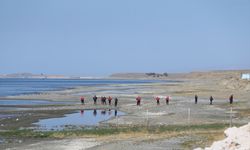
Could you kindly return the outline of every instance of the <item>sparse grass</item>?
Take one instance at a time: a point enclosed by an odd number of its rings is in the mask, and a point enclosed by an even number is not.
[[[189,149],[193,149],[198,147],[202,147],[203,148],[208,146],[212,144],[214,140],[215,141],[220,140],[224,138],[224,130],[219,130],[215,131],[211,131],[201,132],[195,133],[195,135],[200,138],[198,139],[194,139],[190,138],[190,139],[182,143],[183,148]]]
[[[236,111],[238,112],[238,116],[244,118],[245,117],[249,117],[250,115],[250,109],[237,109]]]
[[[37,132],[30,130],[11,130],[7,131],[2,131],[0,132],[0,136],[5,137],[9,137],[7,138],[12,137],[12,138],[19,137],[35,138],[46,138],[51,136],[52,132]]]
[[[223,132],[228,126],[228,124],[222,124],[217,123],[213,124],[203,124],[186,126],[182,125],[174,125],[148,126],[150,127],[144,126],[130,126],[108,127],[100,127],[88,129],[67,130],[59,131],[45,131],[23,130],[18,130],[0,131],[0,137],[8,139],[52,139],[74,138],[77,137],[85,137],[89,138],[90,137],[100,141],[116,141],[132,139],[136,141],[147,142],[153,142],[159,140],[171,138],[176,137],[181,137],[185,136],[189,137],[188,139],[183,141],[182,146],[185,149],[192,149],[198,147],[203,147],[211,145],[212,142],[216,140],[220,140],[224,137]]]
[[[0,132],[0,136],[7,137],[17,137],[38,138],[59,138],[70,137],[91,136],[106,136],[110,135],[127,134],[133,134],[137,133],[144,134],[163,134],[180,133],[184,133],[189,132],[193,133],[205,131],[212,131],[223,130],[229,126],[226,124],[202,124],[200,125],[192,125],[188,126],[180,125],[172,125],[152,126],[148,127],[144,126],[129,126],[131,127],[126,126],[117,128],[118,127],[102,127],[89,129],[75,130],[52,131],[47,131],[41,132],[43,131],[23,130],[14,130],[4,131]]]

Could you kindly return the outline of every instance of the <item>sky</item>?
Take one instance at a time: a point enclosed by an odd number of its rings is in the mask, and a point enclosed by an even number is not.
[[[250,69],[250,0],[244,0],[133,0],[38,0],[0,0],[0,74],[4,74],[22,72],[71,75],[84,76],[106,76],[113,73],[124,72],[183,72],[238,69]]]

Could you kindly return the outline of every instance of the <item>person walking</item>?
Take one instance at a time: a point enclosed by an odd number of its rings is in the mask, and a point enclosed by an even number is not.
[[[82,105],[84,105],[84,97],[82,95],[80,99]]]
[[[116,96],[115,101],[115,107],[117,107],[118,102],[118,98]]]
[[[233,104],[233,93],[229,98],[230,105],[231,104]]]
[[[154,99],[157,101],[157,105],[161,104],[160,103],[160,98],[158,96]]]
[[[211,106],[214,99],[211,95],[210,97],[210,104]]]
[[[198,100],[198,96],[196,94],[195,96],[195,104],[197,104]]]
[[[166,96],[165,101],[166,99],[166,104],[169,105],[169,103],[170,97],[168,96]]]
[[[137,102],[137,106],[140,106],[141,98],[139,95],[136,99]]]
[[[106,99],[107,99],[104,95],[103,100],[103,101],[106,106]]]
[[[109,105],[111,105],[112,97],[110,95],[108,98]]]
[[[95,94],[93,98],[94,104],[96,104],[97,98],[97,96]]]

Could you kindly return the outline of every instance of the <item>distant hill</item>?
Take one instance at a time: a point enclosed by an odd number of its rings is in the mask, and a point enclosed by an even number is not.
[[[157,73],[151,72],[149,73],[117,73],[110,75],[110,78],[114,78],[127,79],[164,79],[168,77],[168,74],[166,73]]]
[[[145,76],[146,78],[145,73],[116,73],[109,76],[112,78],[145,78]]]
[[[229,79],[233,78],[237,79],[241,79],[241,74],[244,73],[250,73],[250,70],[216,70],[212,71],[202,71],[198,72],[182,73],[156,73],[152,72],[148,73],[117,73],[110,75],[111,78],[130,79],[171,79],[212,79],[218,79],[220,80],[225,79]]]
[[[37,78],[41,79],[45,78],[49,78],[53,79],[53,78],[57,79],[70,78],[63,75],[54,75],[40,74],[24,73],[14,73],[12,74],[8,74],[0,75],[0,78]]]

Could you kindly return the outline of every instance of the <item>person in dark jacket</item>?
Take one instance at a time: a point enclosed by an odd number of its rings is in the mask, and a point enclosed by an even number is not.
[[[195,96],[195,104],[197,104],[198,100],[198,96],[196,94]]]
[[[115,101],[115,107],[117,107],[118,102],[118,98],[116,96]]]
[[[169,103],[170,97],[168,96],[166,96],[165,101],[166,99],[166,104],[169,105]]]
[[[97,96],[95,94],[93,98],[94,104],[96,104],[97,100]]]
[[[229,101],[231,105],[233,102],[233,93],[229,98]]]
[[[106,106],[106,97],[104,95],[103,100],[103,101]]]
[[[210,104],[211,106],[214,99],[211,95],[210,97]]]

